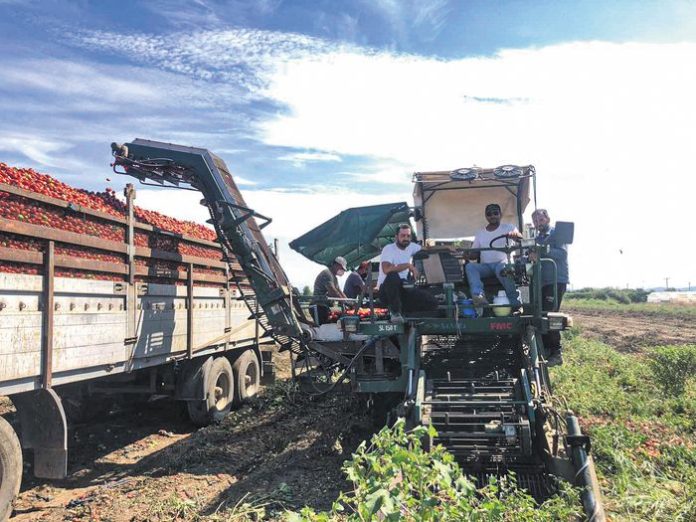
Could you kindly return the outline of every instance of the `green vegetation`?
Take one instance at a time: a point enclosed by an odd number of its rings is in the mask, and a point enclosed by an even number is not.
[[[696,376],[696,346],[690,345],[684,346],[670,346],[657,348],[650,356],[649,364],[658,383],[665,392],[676,397],[684,393],[688,384],[690,379]]]
[[[696,346],[666,347],[652,350],[647,358],[619,354],[609,346],[575,336],[566,340],[565,366],[553,369],[554,393],[580,416],[584,428],[592,438],[594,455],[603,492],[607,514],[614,520],[657,520],[684,521],[696,520],[696,380],[694,372],[696,364]]]
[[[421,426],[410,433],[405,432],[403,421],[399,421],[393,428],[384,428],[373,437],[369,447],[364,442],[343,468],[353,485],[353,491],[341,494],[330,512],[317,513],[308,507],[297,513],[287,513],[287,522],[365,521],[370,520],[401,521],[459,521],[463,520],[500,521],[541,521],[572,520],[580,516],[579,498],[576,491],[563,485],[559,494],[539,506],[533,498],[516,486],[514,476],[499,481],[493,480],[485,487],[477,490],[473,482],[466,478],[452,456],[440,445],[429,452],[424,450],[420,440],[435,433]]]
[[[605,288],[596,289],[594,288],[585,288],[565,293],[565,299],[574,300],[583,300],[610,301],[623,304],[636,303],[641,303],[646,302],[647,297],[650,292],[643,289],[627,289]]]
[[[584,429],[592,438],[593,450],[608,516],[616,521],[696,521],[696,345],[653,348],[645,358],[620,354],[607,345],[585,339],[574,330],[566,335],[566,365],[552,370],[555,394],[561,403],[579,415]],[[286,515],[289,522],[324,522],[378,520],[573,520],[579,508],[576,492],[569,488],[540,507],[527,495],[515,487],[514,480],[494,483],[476,491],[472,483],[459,475],[459,467],[442,447],[427,454],[419,443],[426,430],[421,428],[412,434],[405,433],[401,423],[392,430],[384,429],[373,438],[369,446],[363,444],[343,468],[353,485],[353,491],[341,495],[329,512],[317,513],[309,508]]]
[[[650,348],[640,357],[618,353],[610,346],[584,338],[576,327],[565,333],[565,365],[551,369],[555,396],[562,405],[558,410],[571,409],[579,415],[584,431],[592,437],[592,448],[608,517],[614,521],[652,521],[688,522],[696,520],[696,345]],[[285,483],[271,487],[261,495],[249,495],[233,503],[222,502],[211,509],[208,497],[183,498],[177,493],[162,494],[151,506],[145,519],[207,521],[284,520],[288,522],[423,521],[471,520],[513,522],[582,520],[577,492],[566,485],[561,485],[560,493],[540,506],[526,493],[516,487],[514,476],[494,482],[479,490],[461,472],[453,457],[440,446],[427,453],[420,442],[429,434],[425,427],[408,434],[400,421],[391,429],[384,428],[367,443],[362,443],[342,468],[349,482],[328,511],[319,512],[309,507],[301,508],[305,497],[296,497]],[[260,410],[283,409],[301,399],[294,384],[280,383],[268,390]],[[209,459],[228,458],[215,444],[200,448],[185,447],[185,458],[193,464]],[[249,415],[238,411],[225,425],[240,426]],[[223,426],[213,428],[222,440],[229,440]]]

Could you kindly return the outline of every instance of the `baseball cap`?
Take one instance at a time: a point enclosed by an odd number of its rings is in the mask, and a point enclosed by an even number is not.
[[[347,270],[347,262],[345,258],[341,256],[339,256],[334,259],[334,263],[338,264],[339,265],[345,270]]]
[[[497,210],[500,214],[501,210],[501,208],[499,204],[495,203],[489,203],[485,208],[485,213],[487,214],[491,211]]]

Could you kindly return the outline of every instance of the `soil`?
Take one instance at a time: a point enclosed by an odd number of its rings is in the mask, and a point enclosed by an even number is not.
[[[57,521],[74,520],[131,521],[189,519],[201,515],[210,515],[239,504],[237,511],[244,511],[243,503],[262,507],[274,519],[286,508],[296,509],[305,505],[326,510],[347,485],[341,466],[362,441],[369,438],[376,428],[363,403],[348,395],[329,394],[316,399],[298,391],[290,379],[287,355],[281,354],[277,382],[227,417],[221,424],[197,430],[185,420],[177,403],[167,399],[150,404],[140,403],[120,404],[101,420],[71,427],[69,438],[69,477],[59,481],[33,479],[30,462],[25,465],[22,489],[15,505],[14,521]]]
[[[646,348],[664,345],[687,344],[696,344],[696,324],[688,319],[683,317],[651,314],[636,312],[576,309],[564,305],[564,311],[570,314],[584,337],[599,340],[623,352],[638,353],[644,352]]]
[[[236,411],[220,424],[197,430],[183,418],[176,402],[163,400],[149,404],[139,403],[121,404],[98,421],[71,427],[69,438],[69,477],[58,482],[33,479],[30,464],[26,464],[21,492],[16,503],[14,521],[36,521],[96,520],[105,521],[190,520],[216,513],[237,505],[236,512],[241,514],[250,505],[264,507],[267,516],[277,519],[285,508],[295,509],[305,505],[318,509],[328,509],[340,492],[348,487],[341,466],[355,449],[378,428],[366,411],[364,404],[350,395],[331,394],[315,400],[297,391],[291,381],[287,354],[275,357],[279,381]],[[584,336],[600,340],[622,351],[640,353],[650,346],[666,344],[696,343],[696,326],[683,319],[629,313],[579,310],[566,307]],[[11,402],[2,400],[0,410],[12,419]]]

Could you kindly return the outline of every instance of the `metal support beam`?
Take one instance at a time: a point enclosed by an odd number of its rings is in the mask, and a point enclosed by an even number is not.
[[[44,304],[43,310],[42,347],[42,388],[50,388],[52,380],[52,371],[54,315],[54,298],[55,246],[53,241],[48,241],[44,258],[43,302]]]
[[[192,358],[193,352],[194,333],[193,328],[194,328],[193,313],[194,300],[193,296],[194,288],[194,281],[193,264],[189,264],[188,267],[187,292],[187,358]]]
[[[130,285],[134,285],[136,272],[135,268],[135,249],[134,226],[135,222],[134,209],[135,190],[133,185],[129,183],[125,186],[124,193],[127,204],[127,224],[126,228],[127,258],[129,271],[128,282]]]

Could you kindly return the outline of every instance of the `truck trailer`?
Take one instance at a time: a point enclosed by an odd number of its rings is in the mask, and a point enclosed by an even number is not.
[[[85,420],[105,412],[111,395],[169,395],[180,401],[193,424],[202,426],[223,418],[235,404],[257,393],[260,385],[273,379],[270,339],[260,323],[253,289],[233,252],[224,252],[212,230],[135,207],[136,191],[128,184],[121,199],[112,191],[98,194],[77,190],[29,169],[16,169],[0,163],[0,396],[10,397],[16,411],[12,423],[0,416],[0,521],[8,518],[21,483],[23,450],[33,452],[33,472],[37,477],[55,479],[67,476],[68,428],[73,419]]]

